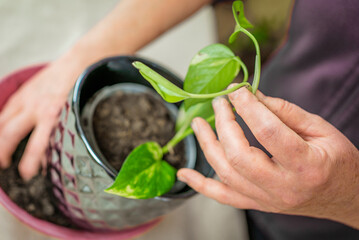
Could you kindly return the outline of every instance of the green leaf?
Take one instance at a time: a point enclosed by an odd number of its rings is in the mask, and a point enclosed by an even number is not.
[[[112,186],[106,189],[105,192],[128,198],[141,199],[147,199],[162,195],[171,189],[175,182],[177,170],[162,159],[163,155],[161,147],[157,142],[147,142],[135,148],[127,157],[121,169]]]
[[[185,108],[184,104],[181,104],[178,114],[176,124],[176,131],[179,131],[181,128],[183,132],[184,131],[188,128],[189,128],[192,121],[195,117],[200,117],[205,119],[213,115],[214,113],[211,100],[207,100],[206,102],[199,103],[192,106],[187,110],[185,110]]]
[[[232,5],[232,9],[235,20],[238,25],[243,28],[252,28],[253,26],[246,18],[244,14],[244,5],[242,1],[234,1]]]
[[[189,94],[180,88],[178,87],[162,76],[144,64],[140,62],[136,61],[137,62],[133,62],[133,66],[139,69],[140,73],[154,88],[161,96],[165,101],[172,103],[178,102],[188,98]]]
[[[232,43],[237,39],[238,35],[241,31],[241,28],[252,28],[253,26],[246,18],[244,14],[244,6],[242,1],[235,1],[234,3],[233,1],[232,7],[233,15],[237,24],[236,24],[234,32],[233,32],[229,38],[228,42],[231,44]]]
[[[231,44],[236,40],[238,36],[241,31],[240,30],[240,26],[236,25],[234,32],[233,32],[229,38],[228,42],[230,43],[228,44]]]
[[[222,44],[212,44],[199,51],[192,60],[189,67],[184,83],[184,91],[197,94],[217,93],[227,87],[239,73],[240,68],[240,64],[238,59],[228,47]],[[185,99],[185,106],[186,109],[197,103],[209,100],[207,99]]]

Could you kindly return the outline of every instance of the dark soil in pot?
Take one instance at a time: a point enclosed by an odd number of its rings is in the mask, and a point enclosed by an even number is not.
[[[127,156],[134,148],[143,143],[149,141],[156,141],[163,147],[175,134],[175,122],[167,108],[162,101],[147,93],[127,93],[119,91],[114,94],[102,100],[96,107],[93,118],[93,128],[96,141],[102,153],[110,164],[117,170],[119,170]],[[164,159],[177,169],[185,166],[184,144],[181,142],[169,153],[164,156]]]
[[[33,216],[58,225],[71,228],[78,228],[70,222],[68,218],[62,214],[60,210],[56,206],[56,201],[52,193],[52,182],[44,175],[41,172],[30,180],[31,181],[25,182],[20,176],[18,170],[18,164],[24,151],[27,142],[24,139],[20,144],[13,156],[12,162],[10,167],[4,170],[0,170],[0,186],[13,202]]]

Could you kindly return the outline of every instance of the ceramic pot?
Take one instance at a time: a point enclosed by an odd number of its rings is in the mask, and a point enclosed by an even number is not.
[[[58,200],[59,208],[70,218],[81,227],[94,230],[115,230],[126,229],[146,223],[155,219],[183,203],[186,199],[195,194],[194,190],[186,186],[179,191],[154,198],[145,200],[129,199],[106,193],[103,190],[110,186],[117,175],[117,171],[100,155],[89,134],[85,132],[86,127],[81,123],[81,116],[86,104],[99,90],[120,84],[136,84],[151,90],[151,86],[132,65],[132,61],[141,61],[153,68],[176,85],[181,86],[182,82],[178,77],[157,64],[141,58],[130,56],[120,56],[105,59],[89,67],[78,79],[61,113],[59,122],[52,135],[48,157],[49,174],[54,185],[54,194]],[[194,169],[209,177],[213,176],[213,170],[206,161],[199,147],[197,142],[189,138],[185,141],[186,151],[186,156],[190,157],[191,147],[196,149],[194,156],[196,162]]]
[[[61,239],[86,240],[96,240],[100,239],[117,240],[123,240],[132,238],[147,231],[158,223],[159,219],[136,227],[120,231],[102,232],[96,232],[85,230],[78,230],[66,228],[37,218],[32,216],[13,202],[0,187],[0,203],[5,208],[21,222],[30,227],[37,232],[49,236]],[[33,76],[46,65],[36,65],[38,66],[29,67],[13,73],[0,80],[0,112],[9,98],[19,87]]]

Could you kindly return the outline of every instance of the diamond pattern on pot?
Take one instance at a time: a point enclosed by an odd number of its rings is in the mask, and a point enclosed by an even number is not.
[[[113,181],[108,175],[104,169],[99,167],[99,166],[96,162],[92,160],[93,161],[89,161],[90,166],[92,170],[93,177],[95,178],[102,179],[106,179],[108,186],[113,183]]]
[[[78,195],[74,192],[67,190],[64,191],[66,200],[71,206],[74,206],[79,207],[80,205],[80,201]]]
[[[69,174],[73,175],[75,174],[74,161],[74,157],[71,153],[64,151],[62,153],[61,159],[61,163],[63,170]]]
[[[79,198],[81,202],[82,206],[97,206],[98,204],[97,199],[95,195],[90,196],[87,194],[79,194]],[[93,211],[96,211],[96,209],[88,208],[83,208],[85,209],[91,211],[89,210]]]
[[[90,165],[90,161],[89,157],[80,156],[76,156],[75,159],[75,168],[76,174],[81,176],[91,178],[92,176],[92,169]]]
[[[87,195],[87,198],[91,193],[93,196],[94,190],[93,183],[90,181],[83,181],[87,178],[85,178],[81,176],[77,176],[78,182],[77,182],[79,186],[78,185],[78,190],[79,188],[81,194],[83,194]]]
[[[63,186],[68,189],[71,190],[75,191],[76,190],[75,187],[76,186],[75,177],[73,175],[66,173],[63,176]]]
[[[60,115],[60,119],[52,136],[50,141],[49,158],[48,162],[50,178],[54,184],[53,191],[55,196],[59,201],[59,208],[77,224],[85,228],[93,230],[99,229],[104,229],[117,230],[135,226],[146,223],[162,215],[182,203],[185,199],[174,199],[170,201],[164,201],[157,199],[140,200],[128,199],[113,195],[104,192],[105,189],[112,184],[114,180],[108,174],[91,156],[82,139],[77,130],[75,115],[71,105],[72,93],[71,93],[65,106]]]
[[[86,217],[94,220],[98,220],[102,221],[103,223],[102,218],[103,220],[103,216],[100,215],[97,210],[90,209],[88,210],[83,211],[85,212]]]
[[[77,207],[71,206],[70,207],[70,211],[71,209],[70,215],[71,215],[78,219],[83,219],[84,217],[84,213],[82,209]]]

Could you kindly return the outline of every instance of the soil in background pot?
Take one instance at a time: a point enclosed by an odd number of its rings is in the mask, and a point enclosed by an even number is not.
[[[146,93],[126,93],[120,91],[101,101],[96,108],[93,118],[93,127],[96,141],[102,153],[113,167],[118,171],[129,153],[137,146],[148,141],[156,141],[163,147],[175,134],[175,121],[172,119],[169,111],[162,101]],[[181,141],[172,151],[164,156],[164,160],[168,162],[174,167],[178,169],[185,166],[184,144]]]
[[[73,228],[78,228],[65,216],[61,212],[56,206],[56,201],[52,193],[52,183],[47,177],[40,173],[34,177],[29,182],[25,182],[20,176],[18,170],[18,164],[24,151],[27,142],[24,139],[20,144],[13,156],[12,162],[10,167],[4,170],[0,170],[0,186],[10,198],[15,203],[34,217],[66,227]]]

